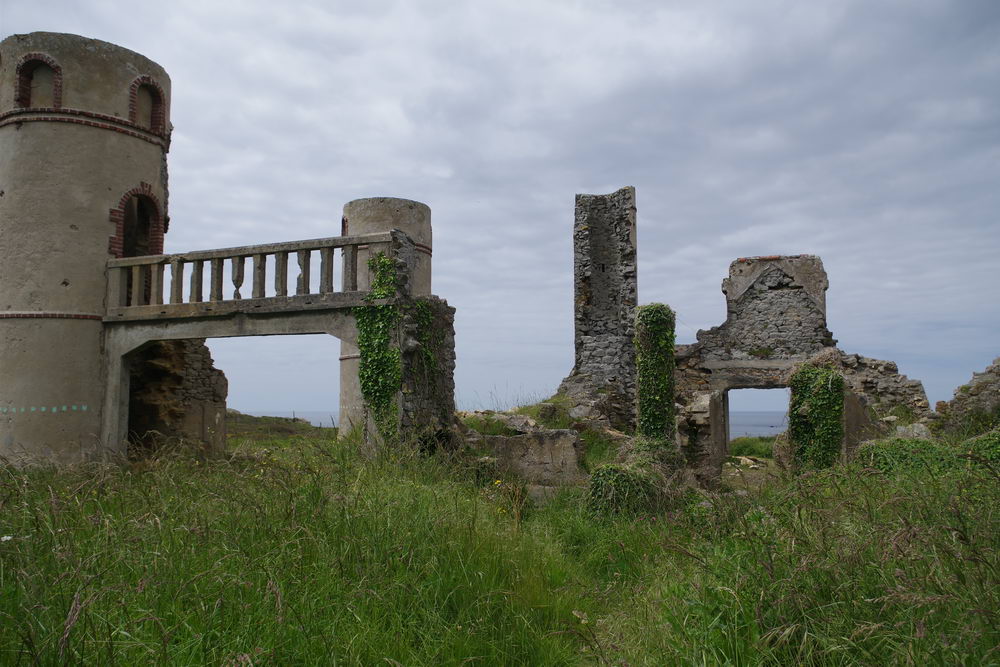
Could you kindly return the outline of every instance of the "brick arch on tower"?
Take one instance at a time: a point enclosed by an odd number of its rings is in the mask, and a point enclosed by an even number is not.
[[[166,97],[162,88],[158,82],[149,75],[141,75],[131,82],[129,93],[129,121],[134,124],[138,123],[138,91],[143,86],[147,86],[155,91],[157,98],[154,102],[149,131],[162,136],[166,134],[165,118],[166,114]]]
[[[53,108],[62,108],[62,93],[63,83],[62,68],[56,60],[47,54],[36,52],[23,55],[16,66],[15,79],[15,104],[21,108],[30,107],[31,85],[30,73],[24,69],[33,63],[42,63],[53,70],[53,89],[52,94]]]
[[[152,212],[149,233],[149,255],[163,254],[164,237],[166,230],[166,219],[160,202],[154,193],[150,184],[143,182],[138,186],[131,189],[122,196],[117,207],[110,209],[109,220],[114,226],[115,234],[109,238],[109,253],[117,258],[123,257],[125,237],[125,228],[126,209],[132,197],[137,196],[145,198],[151,204]]]

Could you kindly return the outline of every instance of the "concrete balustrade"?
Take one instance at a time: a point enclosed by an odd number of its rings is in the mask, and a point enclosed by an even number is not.
[[[380,251],[397,258],[405,233],[395,230],[380,233],[238,247],[174,254],[111,259],[107,261],[108,285],[106,321],[185,318],[229,314],[251,310],[255,313],[311,307],[346,307],[363,303],[370,282],[367,265],[359,267],[359,249],[363,258]],[[314,257],[318,257],[318,280],[313,279]],[[249,262],[249,296],[244,294]],[[408,263],[404,261],[400,265],[405,272]],[[341,249],[338,262],[335,251]],[[359,288],[359,269],[362,276]]]

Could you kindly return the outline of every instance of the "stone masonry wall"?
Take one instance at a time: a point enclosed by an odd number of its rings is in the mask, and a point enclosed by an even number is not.
[[[454,309],[440,298],[431,296],[415,299],[403,307],[402,382],[401,430],[426,440],[432,440],[439,444],[448,445],[455,411],[454,390],[455,350]]]
[[[940,401],[935,405],[940,425],[946,429],[959,429],[965,427],[969,419],[982,418],[994,415],[1000,408],[1000,357],[998,357],[982,372],[974,374],[969,382],[956,388],[952,401]]]
[[[705,359],[757,359],[790,358],[813,354],[835,343],[826,327],[826,318],[824,293],[827,286],[826,274],[818,257],[802,255],[788,257],[744,258],[734,261],[730,268],[730,275],[722,284],[727,300],[727,321],[722,325],[696,334]]]
[[[579,402],[600,398],[600,410],[614,425],[634,427],[635,368],[634,333],[634,313],[637,303],[635,190],[631,186],[608,195],[576,195],[574,231],[575,366],[560,388],[560,393],[569,394]]]
[[[225,445],[225,411],[228,383],[223,372],[215,368],[208,348],[203,339],[158,341],[129,356],[130,380],[129,431],[134,444],[154,445],[154,435],[168,438],[202,443],[209,451],[221,452]]]

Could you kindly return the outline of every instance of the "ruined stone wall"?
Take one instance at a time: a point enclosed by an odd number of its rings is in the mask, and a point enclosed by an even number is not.
[[[225,448],[225,413],[228,383],[223,373],[214,367],[210,352],[203,339],[158,341],[129,356],[130,387],[129,418],[130,439],[137,445],[153,446],[157,438],[174,439],[202,443],[210,452],[219,453]]]
[[[560,392],[569,394],[581,402],[589,397],[602,399],[600,410],[618,426],[634,427],[635,376],[634,317],[637,299],[635,190],[630,186],[608,195],[576,195],[574,231],[575,366],[560,388]]]
[[[434,440],[439,444],[448,444],[455,410],[454,387],[455,353],[454,308],[438,297],[428,296],[416,299],[403,308],[402,379],[400,426],[403,432]]]
[[[799,255],[785,257],[741,258],[731,264],[729,277],[723,281],[722,288],[727,300],[727,319],[724,324],[706,331],[699,331],[697,337],[702,346],[702,359],[759,359],[792,358],[810,355],[836,343],[826,326],[825,293],[828,284],[821,260],[816,256]]]
[[[972,421],[988,421],[996,417],[1000,407],[1000,357],[997,357],[983,372],[974,373],[971,380],[957,388],[951,401],[941,401],[936,404],[936,410],[940,426],[948,430],[965,428]]]
[[[838,349],[834,348],[821,352],[808,361],[815,365],[826,365],[837,369],[844,378],[848,388],[858,396],[864,407],[878,414],[887,413],[899,405],[911,411],[919,420],[930,415],[929,403],[925,391],[921,382],[900,374],[896,363],[862,356],[857,354],[848,354]]]

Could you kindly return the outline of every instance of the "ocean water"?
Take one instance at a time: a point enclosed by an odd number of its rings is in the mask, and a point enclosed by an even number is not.
[[[787,414],[782,411],[730,411],[730,438],[745,436],[765,436],[776,435],[786,430],[787,426]],[[246,411],[250,414],[261,416],[295,417],[307,420],[315,426],[329,427],[338,420],[337,410],[321,411],[305,410],[301,411]]]
[[[772,436],[784,432],[788,427],[787,413],[783,411],[730,411],[730,422],[729,435],[730,439],[745,436]]]

